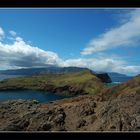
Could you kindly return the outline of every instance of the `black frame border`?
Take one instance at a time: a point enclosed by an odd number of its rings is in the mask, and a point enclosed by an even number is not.
[[[140,6],[140,0],[0,0],[0,8],[139,8]],[[48,140],[64,140],[62,139],[69,140],[90,140],[101,139],[106,140],[104,139],[111,140],[109,139],[116,140],[121,140],[119,139],[126,140],[131,139],[135,140],[140,138],[140,133],[138,132],[116,132],[118,133],[111,132],[107,133],[109,132],[25,132],[27,133],[21,132],[0,132],[0,139],[4,139],[2,140],[9,139],[26,140],[37,139],[41,140],[45,139]]]
[[[50,7],[48,8],[56,7],[54,8],[59,7],[76,8],[83,8],[88,7],[86,8],[99,7],[139,7],[140,5],[140,0],[0,0],[0,7],[26,7],[24,8],[31,7],[45,7],[43,8]]]

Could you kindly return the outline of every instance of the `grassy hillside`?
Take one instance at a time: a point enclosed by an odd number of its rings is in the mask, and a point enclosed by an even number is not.
[[[109,97],[115,98],[113,97],[121,96],[119,97],[124,96],[126,96],[138,93],[140,93],[140,75],[139,75],[135,77],[130,80],[128,80],[128,81],[121,84],[117,86],[110,88],[104,90],[103,95],[107,100]]]
[[[46,91],[50,91],[58,93],[69,94],[93,94],[99,92],[104,86],[104,85],[95,75],[91,74],[89,70],[86,70],[84,71],[72,73],[62,74],[49,74],[41,75],[26,77],[13,78],[5,80],[0,82],[0,90],[8,90],[25,89],[42,90]]]

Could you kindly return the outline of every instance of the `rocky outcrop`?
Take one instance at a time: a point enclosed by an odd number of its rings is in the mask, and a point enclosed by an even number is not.
[[[106,73],[102,73],[98,74],[94,74],[100,79],[101,79],[102,82],[107,83],[111,83],[112,81],[108,74]]]
[[[96,104],[94,101],[93,97],[84,96],[82,97],[78,97],[73,99],[73,98],[68,100],[64,100],[57,102],[45,104],[41,104],[35,101],[24,101],[26,100],[9,101],[0,103],[0,130],[3,131],[67,131],[80,130],[88,124],[90,124],[90,121],[91,120],[95,118],[91,116],[93,115],[94,117]]]
[[[29,101],[19,100],[17,101],[8,101],[10,102],[1,103],[0,108],[1,113],[0,114],[0,120],[1,118],[0,125],[0,130],[3,131],[40,131],[45,130],[43,131],[54,130],[65,130],[63,129],[64,121],[66,116],[64,110],[61,108],[56,108],[52,106],[49,108],[41,108],[41,104],[35,101]]]
[[[97,119],[98,117],[97,123],[98,121],[98,130],[105,131],[140,131],[140,101],[139,103],[140,97],[140,93],[137,93],[137,94],[126,96],[121,97],[123,98],[116,98],[116,99],[105,102],[101,106],[97,112],[98,112]]]
[[[69,85],[67,85],[60,87],[55,87],[52,85],[46,84],[48,85],[42,85],[41,88],[43,90],[54,93],[54,94],[61,95],[69,96],[84,95],[89,93],[87,91],[87,93],[82,89]]]

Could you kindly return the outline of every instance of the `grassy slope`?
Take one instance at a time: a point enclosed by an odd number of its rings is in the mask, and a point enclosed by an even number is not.
[[[112,97],[116,97],[120,95],[120,96],[124,95],[128,95],[132,94],[131,95],[136,93],[140,93],[140,75],[137,76],[133,78],[134,79],[128,80],[128,81],[121,84],[117,86],[110,88],[104,90],[103,94],[105,97],[106,98]]]
[[[50,85],[54,87],[52,88],[57,88],[61,87],[70,86],[71,89],[79,90],[83,90],[85,92],[83,93],[93,94],[99,92],[104,86],[104,85],[97,77],[90,73],[90,71],[86,70],[84,71],[79,72],[64,74],[50,74],[34,76],[30,77],[26,77],[14,78],[8,79],[1,82],[0,83],[0,90],[17,89],[31,89],[40,90],[44,90],[46,89],[42,87],[46,87]]]

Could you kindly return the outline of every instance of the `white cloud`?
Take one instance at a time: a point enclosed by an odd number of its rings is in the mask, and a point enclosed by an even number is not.
[[[126,16],[127,18],[123,24],[118,27],[114,28],[113,28],[102,34],[98,37],[91,40],[87,47],[81,52],[82,55],[86,55],[94,53],[117,47],[123,47],[136,45],[138,40],[139,40],[140,34],[140,10],[138,9],[132,11]]]
[[[2,28],[0,26],[0,40],[3,38],[5,33],[4,32]]]
[[[26,43],[22,38],[18,37],[16,37],[14,42],[12,43],[14,44],[5,44],[1,42],[0,43],[0,64],[3,65],[11,66],[24,67],[38,67],[45,66],[49,64],[50,65],[58,65],[58,63],[61,63],[61,60],[56,53],[48,51],[45,51],[37,47],[32,46]]]
[[[72,66],[82,67],[85,68],[85,67],[90,69],[94,71],[103,72],[116,72],[129,75],[136,75],[140,73],[140,66],[132,66],[128,65],[126,61],[123,60],[116,57],[104,58],[105,57],[101,57],[97,58],[87,58],[71,59],[66,60],[63,62],[63,66],[67,67]]]
[[[140,74],[140,66],[119,66],[115,68],[114,71],[117,72],[129,75],[135,75]]]
[[[15,31],[12,30],[8,32],[11,34],[14,38],[16,35],[17,35]]]
[[[112,71],[117,67],[126,63],[122,60],[115,60],[112,58],[80,58],[78,59],[69,59],[64,61],[64,66],[69,67],[67,66],[72,66],[85,67],[91,69],[95,71]]]

